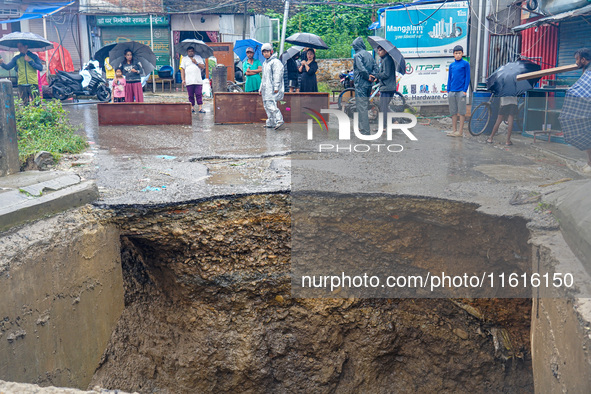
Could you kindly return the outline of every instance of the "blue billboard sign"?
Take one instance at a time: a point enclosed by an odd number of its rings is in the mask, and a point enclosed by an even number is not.
[[[397,47],[405,57],[435,57],[452,56],[454,46],[459,45],[463,46],[465,54],[467,51],[467,43],[469,7],[467,1],[456,1],[458,2],[436,3],[420,5],[400,6],[385,11],[385,37]]]

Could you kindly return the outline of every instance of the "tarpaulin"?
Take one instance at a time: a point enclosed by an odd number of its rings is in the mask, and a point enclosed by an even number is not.
[[[68,2],[58,2],[50,4],[30,4],[20,18],[8,20],[0,20],[0,24],[10,23],[17,22],[24,20],[28,20],[41,18],[47,15],[51,15],[74,3],[74,1]]]
[[[50,73],[55,75],[57,70],[60,70],[68,72],[74,72],[74,67],[73,62],[69,51],[62,46],[55,42],[53,42],[54,47],[55,48],[47,51],[48,57],[50,59],[50,63],[48,68]],[[38,55],[42,61],[46,61],[45,52],[37,52]]]

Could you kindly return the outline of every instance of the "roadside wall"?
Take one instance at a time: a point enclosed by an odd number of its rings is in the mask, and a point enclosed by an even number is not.
[[[317,62],[319,68],[317,74],[317,81],[329,83],[331,87],[335,88],[339,87],[339,74],[343,72],[353,70],[353,59],[318,59]]]
[[[124,307],[119,235],[118,231],[113,225],[102,225],[91,219],[87,219],[80,210],[60,215],[25,226],[17,231],[0,233],[0,353],[0,380],[86,389],[100,360],[108,341]]]
[[[591,356],[589,352],[591,344],[591,298],[578,298],[575,294],[553,293],[540,294],[541,298],[533,298],[531,331],[532,361],[536,393],[588,393],[591,386]],[[532,239],[533,249],[533,268],[554,273],[572,273],[576,283],[581,284],[579,290],[588,295],[588,289],[581,288],[590,282],[580,262],[572,252],[560,233]]]

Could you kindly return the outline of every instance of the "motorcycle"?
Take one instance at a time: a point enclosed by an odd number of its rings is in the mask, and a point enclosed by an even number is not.
[[[339,73],[340,82],[343,87],[343,89],[353,88],[354,86],[354,79],[353,81],[354,72],[352,71],[348,71],[348,70],[344,72],[340,74]]]
[[[53,97],[60,100],[64,100],[73,95],[96,96],[101,102],[108,102],[111,98],[111,93],[107,86],[107,82],[97,70],[98,66],[98,62],[92,61],[84,65],[84,68],[78,73],[71,73],[58,70],[56,76],[49,85]]]

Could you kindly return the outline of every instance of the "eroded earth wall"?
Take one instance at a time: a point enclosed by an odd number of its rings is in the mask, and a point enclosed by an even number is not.
[[[67,387],[87,388],[91,378],[123,309],[123,293],[119,233],[115,226],[101,224],[86,216],[83,209],[40,221],[0,235],[0,329],[0,380]]]

